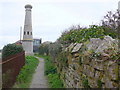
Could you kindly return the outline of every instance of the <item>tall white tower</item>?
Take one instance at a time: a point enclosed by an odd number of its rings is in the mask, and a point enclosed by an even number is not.
[[[32,23],[31,12],[32,6],[28,4],[26,5],[25,6],[25,10],[26,8],[25,13],[25,18],[24,27],[23,38],[22,43],[24,51],[25,49],[25,54],[28,55],[33,55],[33,42],[32,29]]]

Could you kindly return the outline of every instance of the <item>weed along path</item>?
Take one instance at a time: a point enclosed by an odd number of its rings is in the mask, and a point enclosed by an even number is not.
[[[47,82],[47,80],[45,76],[44,75],[44,59],[36,57],[37,58],[39,59],[39,64],[36,69],[35,71],[35,75],[34,73],[33,78],[30,86],[31,90],[33,88],[47,88],[48,87]]]

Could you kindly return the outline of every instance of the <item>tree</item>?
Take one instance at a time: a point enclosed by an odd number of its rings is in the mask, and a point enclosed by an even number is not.
[[[105,17],[104,15],[104,19],[102,21],[102,25],[107,33],[109,32],[113,34],[111,35],[115,35],[112,37],[117,38],[118,35],[119,37],[118,32],[119,29],[118,29],[120,25],[120,20],[119,22],[120,18],[120,13],[118,9],[114,14],[112,11],[109,11],[106,15]]]
[[[104,19],[102,21],[102,26],[108,27],[112,29],[116,30],[118,26],[120,17],[120,13],[118,9],[114,14],[112,11],[109,11],[106,16],[104,16]]]

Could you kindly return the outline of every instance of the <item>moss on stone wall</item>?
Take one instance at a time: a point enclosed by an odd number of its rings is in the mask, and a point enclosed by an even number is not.
[[[117,47],[114,45],[115,47],[112,46],[112,44],[114,41],[114,40],[112,41],[111,37],[107,36],[102,40],[98,38],[94,38],[89,40],[84,43],[73,43],[61,52],[59,54],[57,58],[55,59],[57,59],[58,69],[57,69],[60,74],[61,79],[63,79],[64,83],[64,84],[66,87],[77,88],[104,88],[111,88],[118,87],[118,64],[117,62],[120,57],[117,51],[118,50],[114,48]],[[111,42],[110,40],[111,38]]]

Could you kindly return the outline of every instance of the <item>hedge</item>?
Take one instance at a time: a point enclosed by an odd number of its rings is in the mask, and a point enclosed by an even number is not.
[[[23,49],[22,45],[11,44],[7,44],[7,45],[3,47],[2,54],[2,59],[6,58],[7,57],[18,53],[23,51]]]

